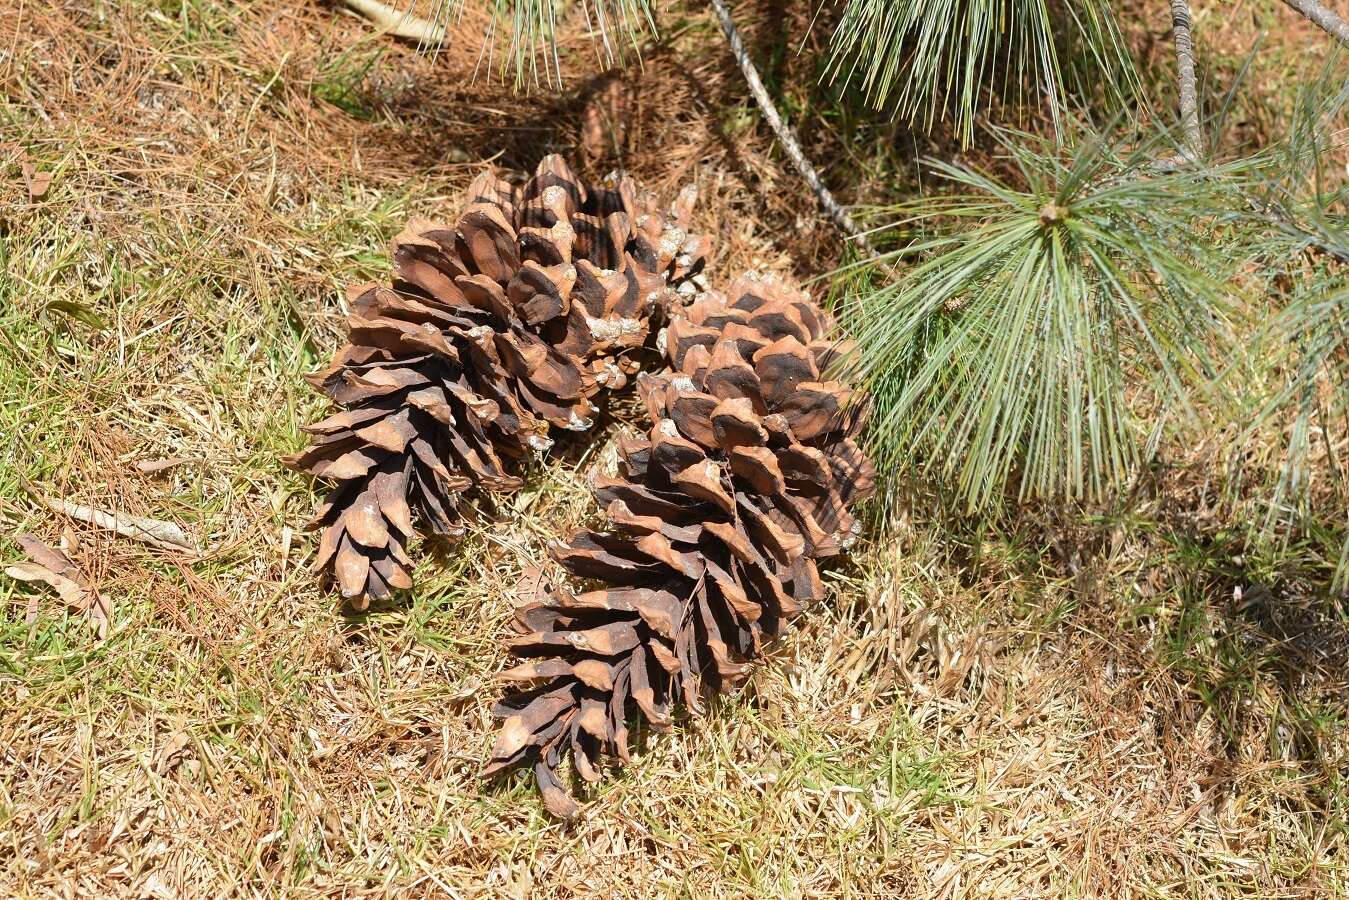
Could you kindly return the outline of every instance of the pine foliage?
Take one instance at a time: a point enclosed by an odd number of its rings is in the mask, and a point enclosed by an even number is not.
[[[488,70],[496,70],[502,74],[511,73],[517,86],[532,84],[560,85],[562,75],[557,40],[559,20],[569,7],[579,6],[596,41],[597,51],[607,66],[623,63],[628,56],[637,53],[643,39],[656,32],[651,0],[583,0],[575,5],[562,0],[488,0],[490,27],[483,37],[482,60]],[[469,0],[436,0],[431,18],[438,24],[450,25],[461,15]]]
[[[843,304],[858,347],[845,364],[875,398],[874,452],[881,469],[934,476],[955,486],[970,510],[995,505],[1007,497],[1098,498],[1124,479],[1144,456],[1149,436],[1169,411],[1185,411],[1192,388],[1211,379],[1211,351],[1226,335],[1228,314],[1220,221],[1247,178],[1243,167],[1157,165],[1174,154],[1162,139],[1125,145],[1085,131],[1064,153],[1039,138],[1003,134],[1003,146],[1023,188],[987,173],[938,161],[928,165],[953,191],[894,208],[895,232],[909,238],[897,255],[910,263],[898,279],[877,290],[859,290]],[[1135,411],[1149,402],[1161,411],[1143,420]]]
[[[829,78],[846,89],[861,89],[870,105],[930,128],[936,119],[952,118],[963,140],[970,141],[976,116],[989,103],[988,87],[1005,95],[1012,92],[1047,98],[1056,123],[1068,97],[1092,97],[1098,88],[1108,91],[1114,104],[1136,95],[1136,79],[1131,59],[1122,42],[1109,3],[1104,0],[1072,0],[1053,4],[1040,0],[847,0],[832,39]]]
[[[1313,509],[1314,482],[1327,482],[1330,494],[1349,501],[1349,462],[1336,450],[1349,436],[1349,311],[1349,184],[1331,177],[1328,167],[1333,151],[1344,149],[1344,135],[1336,130],[1349,103],[1349,85],[1334,79],[1332,70],[1303,89],[1288,137],[1262,160],[1261,178],[1241,212],[1248,225],[1250,264],[1266,278],[1269,297],[1286,294],[1285,304],[1269,317],[1255,363],[1273,372],[1277,386],[1259,407],[1241,441],[1251,442],[1259,432],[1274,429],[1281,435],[1282,458],[1277,481],[1269,496],[1267,524],[1308,522],[1331,511]],[[1336,578],[1340,587],[1349,586],[1349,539],[1347,535]]]

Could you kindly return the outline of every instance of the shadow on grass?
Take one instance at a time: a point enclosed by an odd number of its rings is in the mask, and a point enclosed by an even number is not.
[[[1340,745],[1349,720],[1349,609],[1332,588],[1333,563],[1310,542],[1276,545],[1262,541],[1234,523],[1178,505],[1167,505],[1070,523],[1071,515],[1046,513],[1009,543],[1045,549],[1041,556],[1013,560],[1040,578],[1052,572],[1069,580],[1074,607],[1052,617],[1051,629],[1083,629],[1100,638],[1121,663],[1173,684],[1158,695],[1190,698],[1213,716],[1220,734],[1212,749],[1230,762],[1309,763],[1336,786],[1344,759]],[[1168,727],[1182,732],[1195,727],[1194,712],[1156,709]]]

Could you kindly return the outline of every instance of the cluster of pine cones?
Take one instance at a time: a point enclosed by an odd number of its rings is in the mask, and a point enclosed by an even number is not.
[[[822,596],[816,562],[846,549],[861,529],[852,511],[875,487],[872,466],[855,441],[866,406],[825,374],[846,347],[831,337],[832,319],[805,294],[775,279],[743,275],[723,294],[700,288],[709,242],[686,229],[695,194],[687,188],[666,212],[622,175],[587,186],[553,155],[519,188],[489,173],[471,185],[468,205],[452,228],[415,219],[393,242],[394,283],[353,289],[348,341],[331,366],[308,379],[341,410],[309,428],[313,445],[287,462],[335,485],[312,525],[324,531],[315,565],[358,610],[412,585],[409,545],[418,527],[443,537],[463,533],[463,507],[521,487],[522,462],[552,446],[554,432],[590,429],[600,394],[635,382],[652,424],[647,436],[622,441],[620,474],[594,485],[610,525],[605,532],[581,531],[553,548],[554,557],[590,591],[560,590],[518,611],[513,653],[527,660],[503,674],[518,689],[495,708],[503,725],[484,774],[531,765],[549,811],[567,819],[578,812],[559,772],[566,756],[584,781],[597,780],[600,757],[628,758],[628,727],[640,717],[653,730],[669,730],[677,706],[698,715],[704,692],[731,690],[745,678],[749,663],[804,605]]]

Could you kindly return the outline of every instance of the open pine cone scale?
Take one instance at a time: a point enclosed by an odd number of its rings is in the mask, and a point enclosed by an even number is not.
[[[694,196],[686,190],[666,216],[624,176],[613,176],[606,186],[587,187],[556,156],[546,158],[521,188],[489,173],[468,188],[469,203],[452,227],[414,218],[393,241],[394,286],[365,285],[350,291],[349,341],[329,367],[308,380],[342,411],[308,428],[313,444],[287,463],[336,484],[312,525],[325,530],[314,568],[329,573],[357,609],[411,586],[409,546],[418,523],[436,535],[456,537],[464,531],[461,509],[465,492],[503,493],[520,488],[520,461],[551,446],[553,430],[584,431],[594,423],[596,394],[623,387],[639,365],[629,355],[648,343],[652,322],[670,302],[671,292],[702,269],[707,242],[684,229]]]
[[[803,606],[823,596],[815,561],[839,553],[861,530],[850,509],[875,488],[872,466],[853,440],[865,417],[845,387],[820,375],[840,347],[827,336],[833,323],[807,296],[776,281],[743,277],[726,296],[708,293],[695,300],[662,336],[671,369],[659,376],[639,376],[639,390],[655,423],[647,436],[620,445],[620,477],[597,480],[595,492],[609,519],[609,532],[582,531],[554,549],[554,557],[575,577],[604,587],[578,594],[564,589],[521,611],[512,651],[528,660],[503,674],[507,681],[533,686],[503,700],[495,711],[504,721],[485,775],[522,764],[533,766],[545,803],[554,814],[568,818],[578,811],[559,774],[562,758],[569,755],[580,777],[593,782],[601,756],[627,760],[628,720],[636,713],[655,731],[668,730],[677,706],[699,715],[704,692],[730,690],[743,681],[749,664]]]

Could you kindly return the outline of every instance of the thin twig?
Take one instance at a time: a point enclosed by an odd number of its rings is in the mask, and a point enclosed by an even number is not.
[[[414,15],[409,10],[403,11],[375,0],[342,0],[346,5],[368,19],[383,31],[402,39],[416,42],[420,47],[442,46],[446,40],[445,30],[437,24]]]
[[[1191,34],[1191,17],[1188,0],[1171,0],[1174,39],[1177,57],[1181,117],[1189,152],[1196,161],[1204,155],[1204,142],[1199,118],[1193,41]]]
[[[710,0],[732,52],[764,117],[790,159],[802,177],[812,189],[828,216],[843,233],[871,256],[879,261],[880,256],[871,242],[824,185],[815,169],[803,152],[793,130],[782,118],[764,86],[755,66],[744,46],[738,30],[723,0]]]
[[[118,511],[110,512],[48,496],[22,478],[19,483],[30,495],[52,511],[141,542],[164,549],[197,554],[197,548],[176,524],[160,520],[136,516]]]
[[[1317,0],[1283,0],[1286,4],[1320,27],[1346,47],[1349,47],[1349,22]]]

